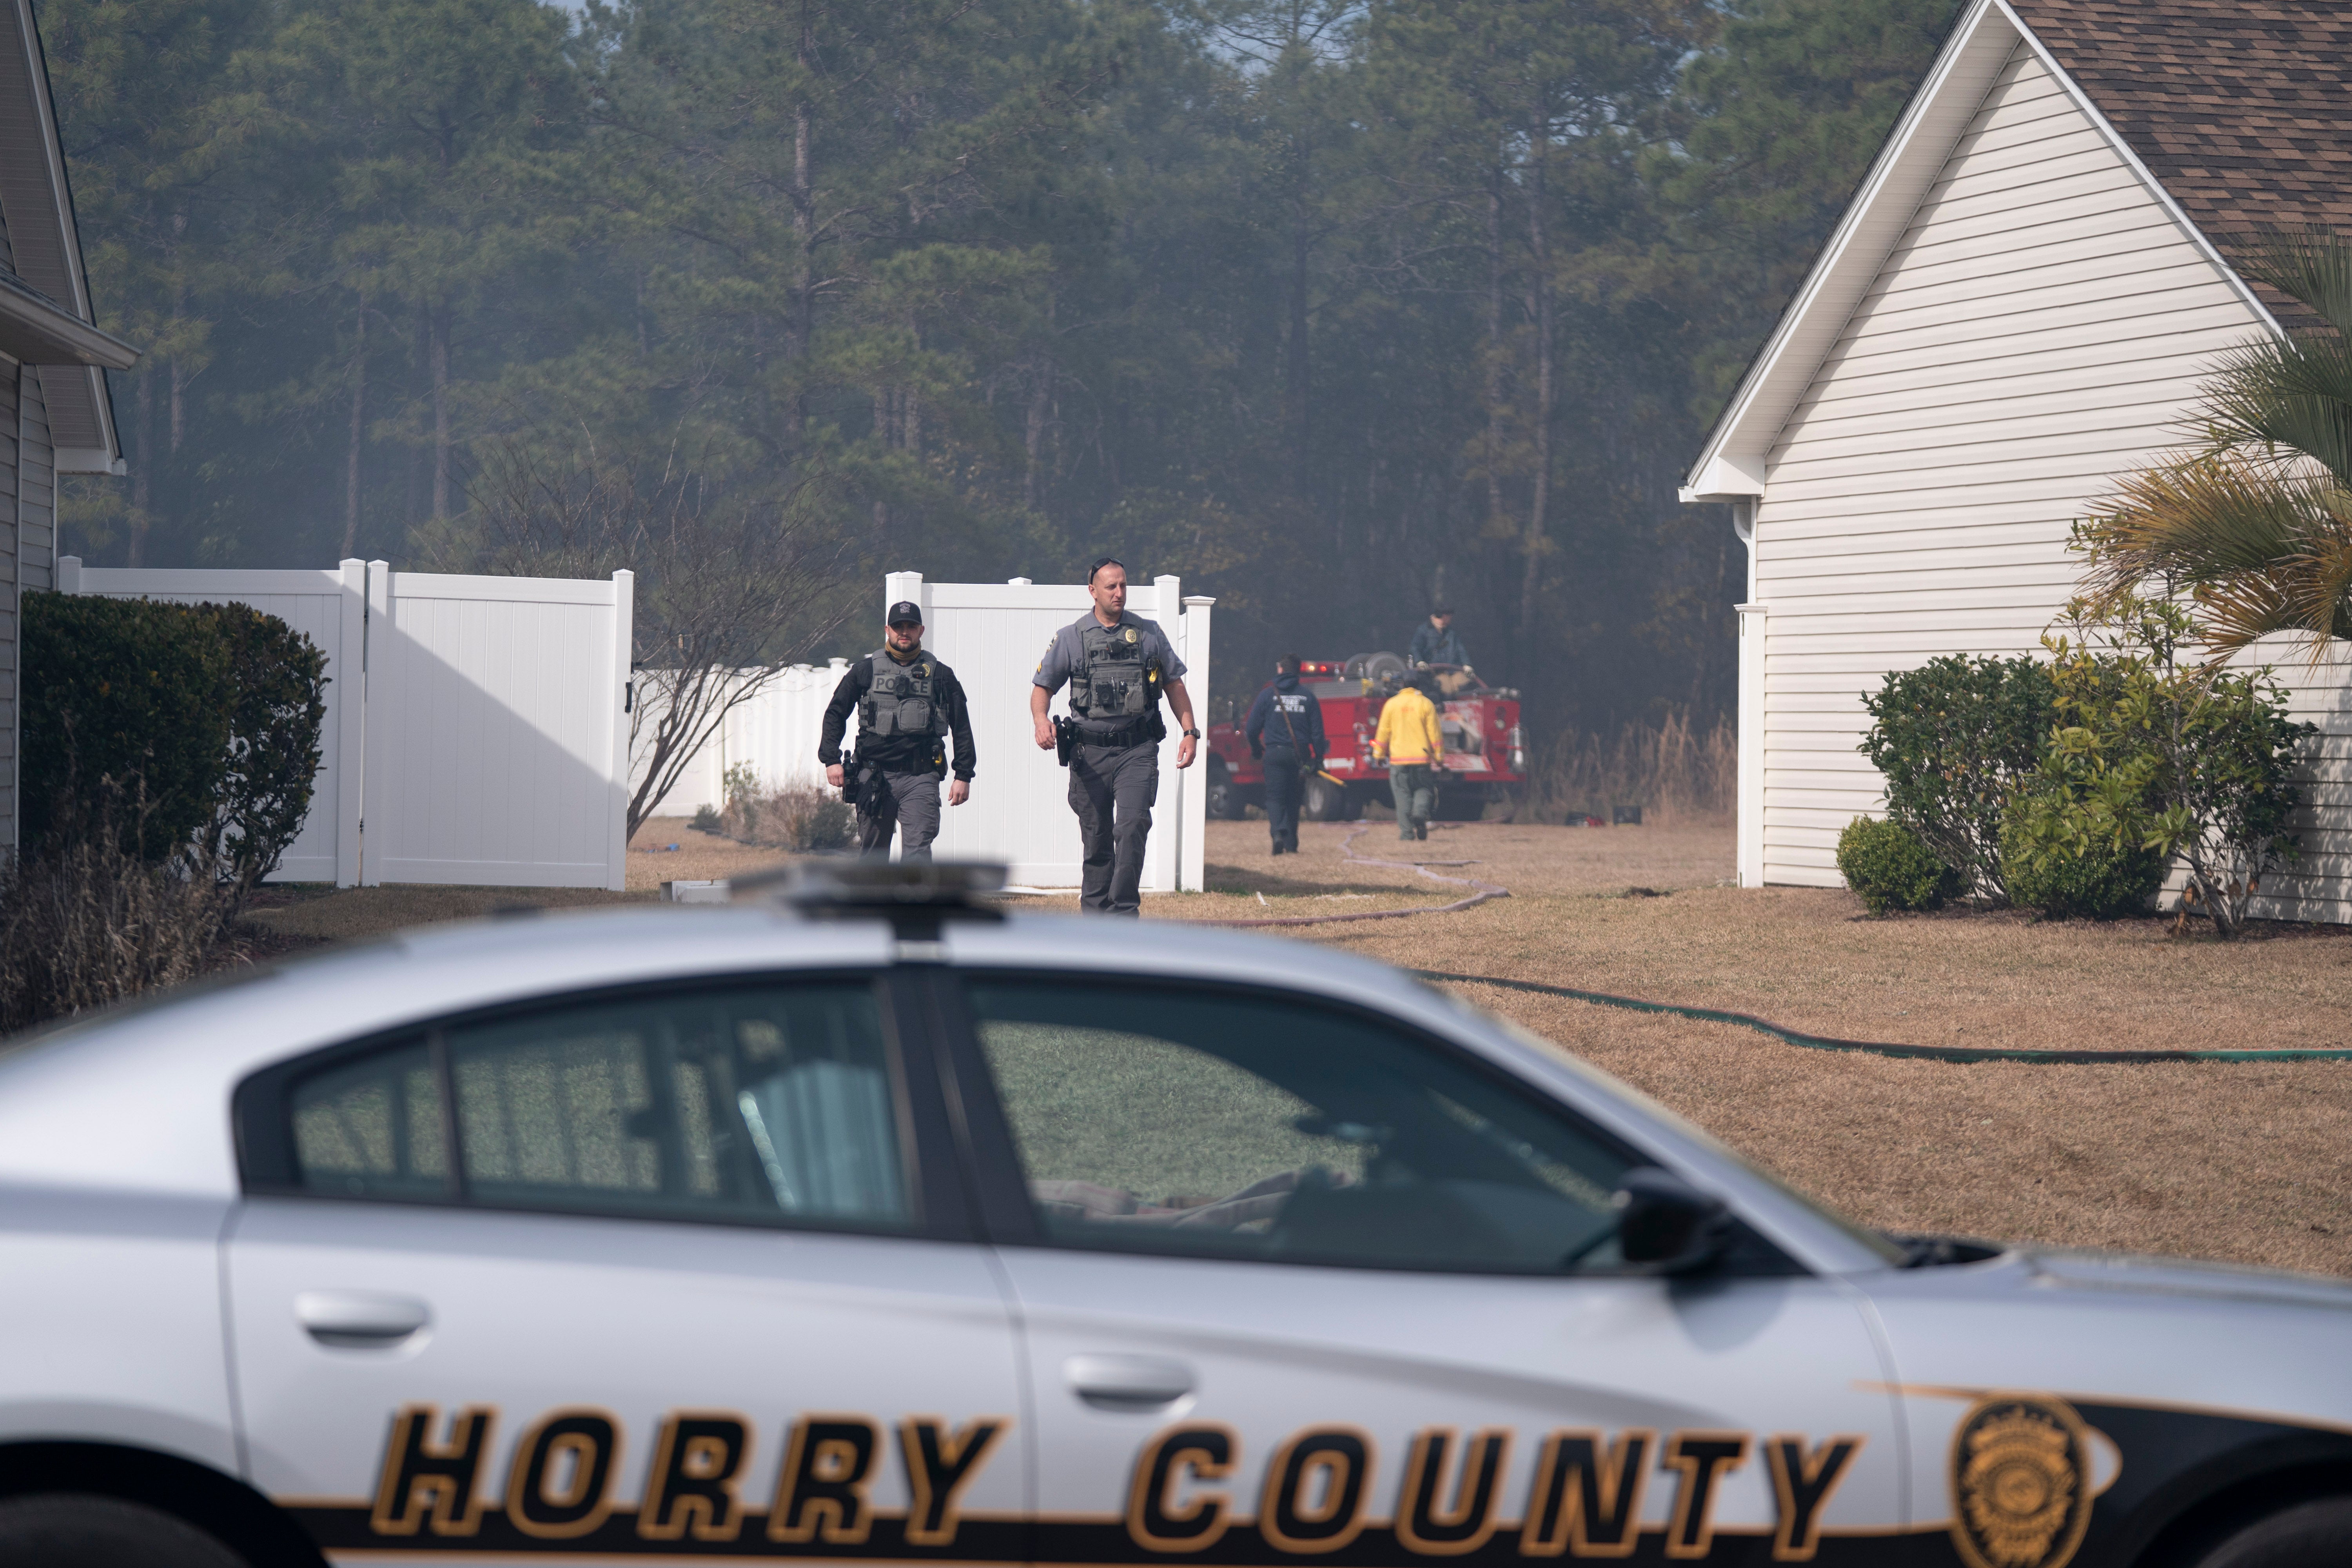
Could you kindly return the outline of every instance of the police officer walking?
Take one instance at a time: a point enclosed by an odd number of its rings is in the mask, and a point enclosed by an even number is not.
[[[894,827],[898,833],[901,861],[929,861],[940,822],[939,781],[948,771],[945,739],[953,734],[955,779],[947,804],[959,806],[967,800],[977,759],[964,694],[952,670],[922,649],[923,619],[919,605],[903,600],[889,606],[886,645],[850,665],[829,701],[823,723],[817,757],[835,788],[855,784],[860,853],[887,852]],[[855,779],[847,777],[841,757],[841,743],[852,709],[859,712]]]
[[[1128,580],[1124,564],[1108,556],[1093,564],[1087,580],[1094,608],[1055,634],[1034,676],[1030,704],[1038,747],[1053,751],[1058,742],[1047,711],[1050,696],[1067,682],[1076,739],[1068,759],[1070,806],[1078,816],[1083,844],[1082,912],[1139,916],[1139,885],[1159,781],[1157,746],[1166,731],[1158,707],[1163,694],[1182,728],[1177,766],[1192,766],[1200,737],[1182,678],[1187,669],[1157,624],[1126,612]]]
[[[1328,747],[1319,700],[1299,689],[1299,658],[1292,654],[1276,661],[1275,681],[1260,691],[1247,717],[1244,731],[1253,757],[1263,759],[1265,805],[1274,856],[1298,852],[1297,826],[1304,773],[1319,767]]]

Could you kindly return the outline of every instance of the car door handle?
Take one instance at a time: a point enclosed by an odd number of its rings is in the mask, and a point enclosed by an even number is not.
[[[387,1348],[404,1341],[428,1326],[432,1316],[425,1302],[408,1297],[368,1291],[322,1290],[300,1292],[296,1298],[295,1315],[308,1332],[320,1343],[337,1348]]]
[[[1067,1384],[1082,1401],[1097,1408],[1124,1412],[1154,1412],[1192,1394],[1195,1384],[1192,1370],[1181,1362],[1157,1357],[1111,1354],[1081,1354],[1069,1357],[1063,1367]]]

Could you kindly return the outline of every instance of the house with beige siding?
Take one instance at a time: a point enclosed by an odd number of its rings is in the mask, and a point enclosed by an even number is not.
[[[1815,265],[1714,428],[1681,493],[1686,502],[1728,503],[1748,555],[1748,590],[1739,609],[1739,869],[1742,885],[1840,886],[1833,844],[1853,816],[1884,808],[1880,777],[1856,749],[1867,723],[1860,699],[1893,672],[1945,654],[2029,655],[2073,591],[2080,563],[2066,551],[2069,531],[2124,475],[2184,443],[2201,379],[2225,350],[2292,325],[2290,302],[2250,285],[2229,259],[2255,233],[2352,228],[2352,7],[2301,0],[1971,0]],[[2261,913],[2298,919],[2352,920],[2352,671],[2275,650],[2299,711],[2325,730],[2302,865]]]
[[[39,677],[22,668],[17,637],[24,594],[55,587],[57,489],[58,473],[121,473],[122,464],[104,372],[131,366],[137,352],[96,328],[42,48],[30,0],[0,0],[0,862],[13,855],[16,843],[20,682]]]

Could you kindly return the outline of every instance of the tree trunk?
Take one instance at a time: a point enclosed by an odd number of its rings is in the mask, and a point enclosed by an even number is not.
[[[185,388],[189,380],[184,361],[175,352],[171,362],[169,418],[169,449],[175,457],[181,448],[184,437]],[[174,270],[172,313],[173,322],[175,330],[184,319],[187,289],[184,276],[180,268],[180,238],[186,226],[186,215],[183,212],[173,214],[172,258]]]
[[[1486,405],[1486,463],[1488,528],[1499,532],[1504,521],[1501,468],[1504,440],[1503,377],[1503,318],[1505,271],[1502,229],[1502,170],[1492,171],[1488,193],[1487,228],[1490,268],[1486,307],[1486,362],[1485,371],[1485,395]]]
[[[1285,378],[1291,452],[1291,489],[1302,491],[1307,464],[1311,421],[1308,285],[1310,249],[1308,216],[1302,168],[1301,185],[1295,195]]]
[[[1534,468],[1528,514],[1523,542],[1523,573],[1519,625],[1520,657],[1523,660],[1531,654],[1538,608],[1542,558],[1547,549],[1548,506],[1550,474],[1554,363],[1545,178],[1549,135],[1549,119],[1539,112],[1531,127],[1532,163],[1528,192],[1533,300],[1536,335],[1537,392],[1534,414]]]
[[[154,426],[154,372],[152,360],[142,366],[136,380],[135,409],[138,457],[132,469],[131,501],[128,521],[125,563],[131,568],[144,565],[144,547],[152,494],[152,475],[155,455]]]
[[[803,360],[813,341],[814,321],[813,195],[811,181],[813,119],[807,94],[809,79],[814,68],[813,24],[804,3],[797,54],[801,95],[793,109],[793,173],[791,200],[795,247],[795,272],[792,317],[787,328],[789,358]],[[791,420],[795,436],[804,436],[810,413],[805,387],[795,386]]]
[[[363,293],[360,296],[352,376],[352,393],[349,426],[346,470],[346,515],[341,558],[350,559],[356,552],[360,518],[361,472],[365,415],[367,300]]]
[[[1050,410],[1052,371],[1050,364],[1041,360],[1032,369],[1032,393],[1027,412],[1024,442],[1026,459],[1024,484],[1024,508],[1034,511],[1038,505],[1043,441]]]
[[[449,317],[446,307],[436,304],[429,308],[430,364],[435,435],[433,465],[432,515],[436,521],[448,517],[452,458],[448,387]]]

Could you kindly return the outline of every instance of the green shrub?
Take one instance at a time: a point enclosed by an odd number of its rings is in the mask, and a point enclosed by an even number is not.
[[[26,845],[37,846],[104,817],[133,853],[153,863],[201,842],[206,863],[235,886],[250,887],[276,869],[310,809],[320,761],[326,679],[324,653],[282,620],[242,605],[200,605],[37,593],[25,602],[24,810]],[[92,815],[79,809],[107,780],[142,801],[142,807]]]
[[[1905,824],[1857,816],[1841,834],[1836,860],[1843,876],[1871,914],[1934,909],[1960,889],[1960,879]]]
[[[227,651],[231,696],[227,763],[215,802],[207,842],[227,879],[248,889],[277,869],[286,849],[298,835],[312,799],[321,756],[320,739],[324,717],[325,655],[310,639],[281,620],[240,604],[196,605],[210,617]]]
[[[2006,882],[2013,903],[2052,918],[2110,919],[2145,912],[2164,879],[2168,858],[2145,847],[2133,830],[2075,832],[2084,824],[2120,821],[2104,804],[2071,797],[2061,790],[2023,793],[2012,805],[2003,836]]]
[[[104,780],[128,789],[135,778],[143,793],[144,809],[104,814],[128,851],[152,861],[164,858],[193,839],[211,821],[226,773],[234,703],[230,650],[214,618],[189,605],[45,593],[24,595],[21,820],[28,850],[58,838]]]
[[[2086,910],[2103,900],[2116,912],[2140,905],[2126,890],[2158,884],[2146,871],[2151,858],[2158,879],[2177,856],[2185,874],[2184,907],[2209,917],[2225,938],[2242,931],[2264,874],[2300,857],[2300,846],[2289,825],[2304,796],[2294,777],[2298,753],[2318,731],[2288,717],[2286,693],[2268,669],[2223,669],[2185,656],[2200,647],[2194,623],[2179,605],[2122,595],[2102,606],[2076,600],[2043,641],[2052,653],[2059,719],[2042,764],[2021,799],[2006,850],[2011,860],[2081,889],[2071,896]]]
[[[1962,890],[1989,904],[2005,898],[2000,842],[2004,805],[2017,782],[2038,768],[2054,721],[2054,689],[2049,668],[2031,659],[1945,656],[1912,670],[1889,674],[1878,693],[1863,697],[1874,723],[1860,748],[1885,779],[1889,819],[1910,829],[1942,863],[1957,871]]]

